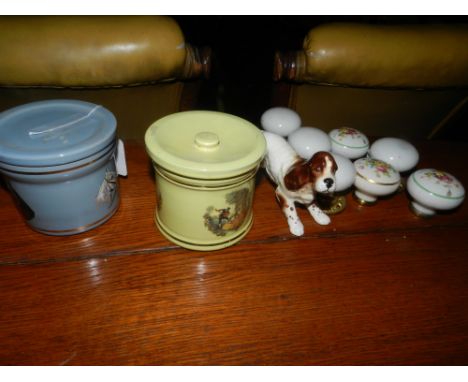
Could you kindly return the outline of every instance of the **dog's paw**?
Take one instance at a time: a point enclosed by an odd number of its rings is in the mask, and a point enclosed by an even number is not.
[[[329,216],[326,214],[318,207],[314,204],[312,204],[308,209],[311,215],[318,224],[322,225],[326,225],[330,224],[331,220]]]
[[[322,225],[326,225],[330,224],[331,220],[330,217],[323,212],[321,210],[321,213],[316,215],[317,216],[313,216],[315,221],[319,224]]]
[[[294,221],[289,221],[289,227],[291,234],[295,235],[296,236],[302,236],[304,233],[304,227],[302,223],[300,221],[296,220]]]

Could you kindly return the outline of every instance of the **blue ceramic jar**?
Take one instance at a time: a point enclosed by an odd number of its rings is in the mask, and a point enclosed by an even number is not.
[[[4,176],[6,183],[26,221],[31,228],[43,233],[53,235],[71,235],[89,230],[107,221],[116,211],[119,205],[119,188],[115,162],[116,148],[116,119],[110,111],[101,106],[86,102],[71,100],[53,100],[30,103],[8,110],[0,114],[0,171]]]

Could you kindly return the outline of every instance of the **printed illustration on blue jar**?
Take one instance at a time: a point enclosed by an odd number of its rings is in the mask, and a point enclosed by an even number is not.
[[[71,100],[53,100],[30,103],[6,111],[0,114],[0,170],[18,207],[29,226],[39,232],[52,235],[71,235],[89,230],[104,223],[116,212],[120,202],[118,178],[115,160],[117,154],[116,121],[114,115],[102,106],[86,102]]]
[[[117,195],[118,185],[118,176],[117,172],[110,169],[106,168],[104,179],[101,184],[98,194],[96,198],[97,202],[106,204],[107,203],[109,207],[113,204],[115,199]]]

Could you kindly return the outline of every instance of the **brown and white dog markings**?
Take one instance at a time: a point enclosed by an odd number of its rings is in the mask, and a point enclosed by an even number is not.
[[[322,151],[314,154],[311,159],[307,160],[301,158],[284,138],[278,135],[263,131],[267,144],[267,152],[263,164],[269,177],[276,183],[276,197],[288,222],[290,231],[293,235],[300,236],[304,235],[304,227],[298,216],[295,205],[296,202],[305,205],[316,222],[321,225],[326,225],[330,223],[330,218],[314,202],[314,193],[333,193],[336,187],[335,174],[337,167],[335,160],[330,153]]]

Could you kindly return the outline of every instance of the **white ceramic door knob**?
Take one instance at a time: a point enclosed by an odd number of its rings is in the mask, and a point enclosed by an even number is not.
[[[262,114],[261,119],[261,125],[264,130],[285,137],[292,133],[294,131],[300,128],[301,124],[301,119],[298,113],[291,109],[284,107],[274,107],[267,110]]]
[[[338,168],[335,174],[336,183],[336,187],[335,191],[340,192],[344,191],[351,187],[354,183],[356,174],[356,170],[352,161],[345,157],[338,154],[332,152],[331,154],[334,158]]]
[[[369,150],[369,154],[372,158],[380,160],[390,164],[399,172],[403,172],[408,171],[415,167],[419,160],[419,153],[413,145],[407,141],[399,138],[386,137],[376,140],[371,146]]]
[[[323,131],[317,128],[313,127],[302,127],[292,132],[288,137],[288,141],[293,148],[301,157],[308,160],[318,151],[331,151],[331,142],[329,136]]]

